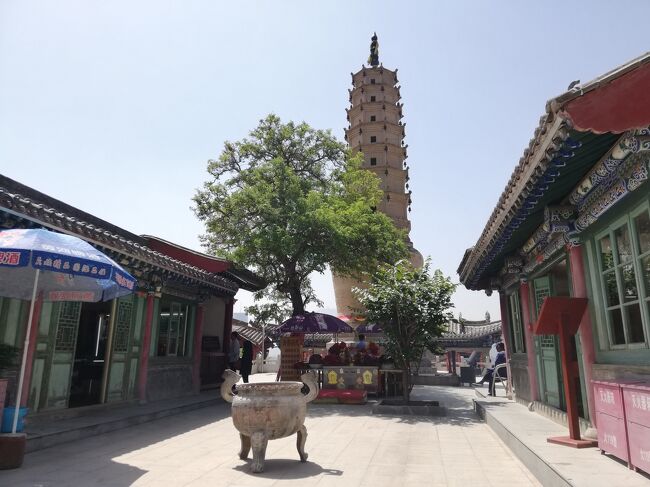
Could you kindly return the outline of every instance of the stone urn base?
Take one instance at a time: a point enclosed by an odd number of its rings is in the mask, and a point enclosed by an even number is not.
[[[303,382],[273,382],[238,384],[233,394],[233,386],[241,377],[233,370],[226,370],[223,375],[224,381],[221,387],[222,398],[232,403],[232,420],[240,434],[241,446],[239,454],[241,460],[247,459],[251,448],[253,452],[252,473],[263,472],[267,444],[269,440],[283,438],[297,433],[297,448],[301,461],[305,462],[308,456],[304,449],[307,436],[307,431],[304,423],[307,402],[312,400],[318,395],[318,386],[314,372],[305,373],[301,378],[310,389],[307,395],[301,393]]]

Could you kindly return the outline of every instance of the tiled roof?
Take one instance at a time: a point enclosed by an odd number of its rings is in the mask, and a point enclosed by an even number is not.
[[[261,329],[255,327],[233,319],[233,323],[232,330],[236,332],[241,336],[256,345],[261,345],[264,335]]]
[[[488,323],[484,321],[479,324],[476,322],[467,322],[463,321],[459,322],[450,322],[448,325],[448,331],[444,332],[440,338],[436,341],[443,343],[446,341],[472,341],[493,335],[501,333],[501,321],[499,320]]]
[[[92,244],[117,253],[122,256],[134,259],[148,268],[153,268],[166,273],[171,273],[223,291],[229,294],[235,294],[239,288],[236,283],[222,276],[207,272],[197,267],[189,265],[150,249],[144,243],[144,239],[138,236],[10,179],[0,174],[0,208],[18,220],[25,220],[36,226],[41,226],[57,231],[78,236]]]

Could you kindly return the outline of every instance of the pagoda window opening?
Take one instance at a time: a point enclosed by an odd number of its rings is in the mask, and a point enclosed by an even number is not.
[[[377,121],[376,120],[376,116],[374,115],[373,115],[370,117],[370,121],[373,122]]]
[[[376,136],[371,136],[370,138],[370,142],[372,143],[376,143]]]
[[[371,96],[370,99],[371,102],[375,102],[376,100],[376,96]]]
[[[372,166],[376,166],[377,164],[377,158],[375,157],[371,157],[370,160],[370,165]]]
[[[375,84],[376,82],[377,81],[373,78],[370,79],[371,84]]]

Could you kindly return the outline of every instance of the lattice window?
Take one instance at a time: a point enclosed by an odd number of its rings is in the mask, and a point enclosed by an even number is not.
[[[540,338],[540,346],[544,348],[554,348],[555,346],[555,340],[553,335],[541,335]]]
[[[535,288],[535,292],[536,314],[538,315],[543,303],[545,298],[550,295],[550,287],[546,286],[538,287],[536,284]]]
[[[55,350],[61,352],[70,352],[75,350],[76,340],[77,331],[81,309],[81,302],[61,302],[59,312],[55,345]]]
[[[131,321],[133,305],[130,300],[119,300],[117,308],[117,313],[115,325],[114,346],[113,348],[114,352],[123,353],[128,352],[129,340],[131,328]]]

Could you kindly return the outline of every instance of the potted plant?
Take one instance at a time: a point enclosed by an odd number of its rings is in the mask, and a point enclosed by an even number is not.
[[[0,470],[5,469],[17,468],[21,466],[23,461],[26,443],[26,435],[23,433],[0,433]],[[2,420],[2,415],[6,399],[6,393],[8,380],[1,377],[4,371],[11,368],[15,365],[19,350],[11,345],[0,343],[0,424]]]

